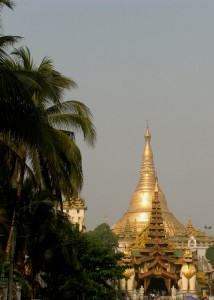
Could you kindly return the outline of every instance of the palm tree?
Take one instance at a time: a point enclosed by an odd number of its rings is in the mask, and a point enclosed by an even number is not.
[[[41,140],[34,145],[28,141],[24,143],[24,139],[19,142],[15,139],[8,138],[8,133],[12,131],[10,126],[6,129],[1,137],[1,142],[4,146],[8,145],[6,141],[10,140],[10,149],[13,153],[18,154],[15,162],[16,166],[13,170],[17,171],[18,180],[17,195],[17,205],[15,208],[6,253],[9,258],[9,253],[14,252],[16,236],[16,224],[18,217],[18,213],[22,207],[21,194],[26,170],[30,170],[31,174],[35,175],[37,186],[41,189],[41,184],[45,184],[48,189],[59,199],[62,205],[62,193],[66,196],[81,188],[82,182],[82,178],[81,157],[80,152],[75,142],[71,137],[73,134],[73,128],[78,129],[82,131],[85,139],[89,144],[93,145],[95,138],[95,130],[92,122],[90,110],[82,103],[77,101],[60,102],[64,88],[75,87],[75,83],[71,80],[63,76],[53,68],[53,65],[50,59],[44,58],[38,68],[35,67],[31,58],[29,49],[20,48],[12,52],[16,59],[8,58],[4,59],[4,68],[13,75],[16,81],[27,89],[27,97],[28,101],[33,107],[33,112],[39,112],[39,116],[42,121],[42,131],[40,131]],[[16,90],[14,96],[17,95]]]
[[[44,146],[41,150],[37,148],[40,158],[36,160],[42,165],[43,175],[48,173],[46,166],[53,171],[46,179],[47,184],[49,180],[49,187],[55,188],[59,185],[66,196],[71,193],[71,190],[63,188],[62,181],[57,179],[57,172],[60,178],[65,174],[64,179],[66,186],[74,190],[74,175],[77,174],[76,183],[77,189],[81,189],[82,181],[81,158],[80,152],[73,138],[72,139],[74,130],[82,132],[85,140],[89,145],[93,145],[96,137],[95,130],[92,121],[92,114],[86,105],[78,101],[71,101],[61,102],[61,98],[64,90],[76,86],[75,82],[64,76],[54,69],[52,61],[45,57],[37,68],[34,64],[29,49],[22,47],[13,51],[14,59],[8,59],[5,63],[9,69],[14,70],[15,74],[20,81],[29,86],[33,101],[36,107],[40,109],[46,117],[48,123],[53,131],[53,136],[48,144],[54,144],[54,150],[56,150],[61,159],[59,161],[55,151],[51,151],[47,147],[45,156]],[[27,156],[35,159],[36,155],[35,151],[33,155]],[[72,183],[66,180],[72,177]],[[36,165],[34,160],[34,166]],[[39,169],[37,165],[37,170]],[[37,178],[39,177],[37,173]]]
[[[65,77],[54,69],[52,61],[45,57],[38,68],[34,66],[29,50],[22,48],[14,50],[13,59],[7,53],[8,47],[12,45],[20,39],[20,37],[6,36],[0,34],[0,84],[1,88],[0,103],[0,154],[2,159],[1,170],[7,170],[7,179],[11,179],[11,184],[16,183],[16,199],[12,220],[12,224],[6,250],[6,258],[13,257],[15,252],[16,230],[16,224],[19,219],[19,212],[23,205],[21,196],[24,178],[28,173],[34,180],[35,188],[40,189],[42,185],[46,185],[53,194],[62,202],[61,194],[67,195],[81,188],[82,184],[82,176],[81,155],[73,137],[74,128],[82,131],[85,139],[89,144],[93,145],[95,138],[95,130],[92,123],[91,114],[87,107],[80,102],[76,101],[70,101],[66,103],[61,103],[64,90],[77,85],[69,78]],[[0,10],[5,6],[13,8],[15,2],[8,0],[0,0]],[[10,286],[8,299],[11,299],[12,291]],[[11,266],[10,273],[10,278],[12,278],[13,270]],[[65,110],[66,106],[70,110],[70,114]],[[6,165],[10,167],[9,169],[5,168]]]

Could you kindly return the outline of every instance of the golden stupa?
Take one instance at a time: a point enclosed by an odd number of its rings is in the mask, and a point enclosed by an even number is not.
[[[155,185],[156,181],[156,174],[154,165],[153,154],[150,143],[151,135],[147,124],[145,136],[145,146],[142,159],[142,164],[140,178],[139,182],[133,194],[132,194],[130,203],[128,209],[119,221],[113,225],[112,229],[117,235],[122,236],[126,238],[136,238],[132,235],[143,231],[148,224],[149,218],[152,212],[152,200],[154,196]],[[158,187],[159,197],[164,224],[165,229],[169,236],[173,236],[176,232],[184,229],[184,227],[175,217],[172,212],[168,208],[164,193],[161,190],[159,186]]]

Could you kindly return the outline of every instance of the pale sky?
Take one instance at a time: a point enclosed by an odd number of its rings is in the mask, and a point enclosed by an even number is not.
[[[213,194],[214,180],[214,24],[214,1],[198,0],[42,0],[16,0],[16,6],[13,12],[5,9],[3,13],[3,29],[5,34],[20,35],[25,37],[21,44],[29,46],[34,58],[38,63],[46,55],[54,60],[56,68],[64,74],[73,78],[79,87],[65,95],[65,100],[77,99],[85,103],[92,111],[97,132],[97,142],[94,150],[83,144],[81,137],[76,139],[83,155],[84,187],[81,194],[85,199],[88,209],[86,213],[86,226],[89,231],[104,221],[106,215],[111,227],[125,213],[140,176],[141,160],[144,147],[144,135],[147,119],[152,137],[151,142],[159,184],[166,197],[169,208],[180,222],[186,225],[190,217],[196,228],[203,229],[204,225],[212,225],[213,229],[209,233],[214,233],[214,198]]]

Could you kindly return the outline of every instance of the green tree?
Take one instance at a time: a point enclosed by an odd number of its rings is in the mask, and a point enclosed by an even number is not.
[[[87,233],[89,236],[90,237],[98,242],[106,248],[114,252],[118,244],[118,236],[111,230],[110,226],[106,223],[102,223],[95,228],[94,231],[90,231]]]
[[[214,244],[213,244],[211,245],[210,245],[206,251],[206,257],[212,265],[214,268]]]
[[[118,261],[120,260],[123,255],[122,253],[115,253],[103,246],[98,242],[96,240],[90,239],[87,244],[87,248],[82,247],[82,253],[81,261],[84,267],[84,272],[83,272],[85,279],[84,295],[81,299],[107,299],[115,299],[116,295],[116,290],[115,288],[119,279],[121,279],[126,268],[118,265]]]

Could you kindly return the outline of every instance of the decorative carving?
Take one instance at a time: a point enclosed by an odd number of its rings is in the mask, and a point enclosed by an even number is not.
[[[135,272],[134,268],[127,268],[124,273],[123,275],[125,276],[124,278],[120,280],[120,289],[122,290],[126,290],[130,291],[134,289],[135,276]]]

